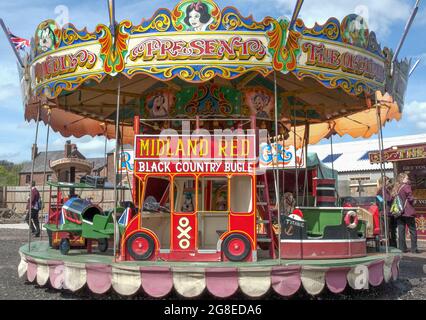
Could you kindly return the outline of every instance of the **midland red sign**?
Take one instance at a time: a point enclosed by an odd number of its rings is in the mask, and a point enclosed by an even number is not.
[[[224,134],[219,136],[197,135],[163,135],[159,136],[141,135],[135,137],[135,173],[143,173],[253,173],[256,163],[256,140],[255,135],[248,134],[234,135],[228,135]]]

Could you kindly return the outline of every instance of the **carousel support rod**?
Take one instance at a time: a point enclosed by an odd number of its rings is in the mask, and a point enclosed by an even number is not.
[[[385,236],[385,246],[386,254],[390,253],[389,252],[388,237],[388,232],[387,213],[386,215],[387,210],[387,206],[385,194],[385,168],[383,160],[384,160],[383,145],[383,134],[382,129],[381,112],[380,105],[376,99],[375,104],[377,113],[377,119],[379,131],[379,150],[380,166],[382,186],[383,209],[384,230]]]
[[[124,156],[124,124],[122,124],[121,129],[121,138],[120,136],[121,141],[120,145],[121,145],[120,167],[120,181],[123,181],[123,166],[121,158],[121,156]],[[126,190],[123,188],[121,192],[121,201],[125,201],[126,194]],[[126,176],[129,188],[130,188],[130,181],[129,179],[127,167],[126,168]],[[125,105],[125,103],[123,100],[123,105]]]
[[[42,192],[43,208],[40,209],[42,210],[44,209],[45,189],[46,178],[47,164],[47,157],[49,142],[50,130],[51,114],[51,110],[49,107],[47,111],[48,112],[48,116],[47,131],[46,138],[45,155],[44,164],[43,183]],[[41,231],[40,240],[41,242],[42,240],[42,235],[43,233]]]
[[[106,169],[107,174],[108,172],[108,165],[107,148],[107,144],[108,140],[107,135],[107,125],[108,124],[104,123],[104,134],[105,138],[104,149],[104,157]],[[99,205],[103,203],[105,198],[105,188],[102,188],[102,191],[101,200],[99,203]]]
[[[278,229],[279,231],[277,236],[278,242],[278,258],[280,261],[281,257],[281,253],[280,246],[281,240],[280,238],[281,234],[280,209],[280,200],[279,195],[280,197],[279,176],[279,171],[278,167],[279,165],[277,162],[277,167],[275,168],[274,175],[274,179],[276,191],[277,214],[278,225],[279,225]],[[275,108],[274,112],[275,118],[275,135],[276,139],[275,143],[276,149],[277,151],[278,143],[278,101],[277,84],[276,71],[274,71],[274,84],[275,104],[274,108]],[[273,237],[270,242],[274,241]],[[272,223],[272,221],[269,222]]]
[[[3,19],[0,18],[0,24],[10,45],[17,59],[19,64],[20,64],[21,68],[24,68],[24,64],[21,57],[18,52],[15,46],[12,42],[10,38],[10,35],[5,24],[4,23]]]
[[[382,126],[380,126],[381,144],[381,151],[383,167],[383,175],[386,176],[386,166],[384,160],[384,140]],[[387,215],[386,214],[385,223],[385,230],[388,232],[385,234],[388,234],[389,227],[389,223]],[[384,212],[387,212],[387,203],[385,203],[383,209],[384,207]],[[386,241],[386,246],[388,251],[389,244],[389,241]],[[382,192],[384,191],[385,185],[383,184],[382,188]]]
[[[34,171],[36,154],[36,149],[37,145],[39,128],[40,116],[40,104],[38,107],[38,111],[36,127],[35,141],[32,148],[32,163],[30,177],[29,199],[28,212],[28,222],[29,226],[28,239],[28,249],[30,253],[31,251],[31,225],[33,222],[31,216],[31,209],[32,187],[34,175]]]
[[[117,101],[116,120],[115,130],[116,136],[115,156],[114,163],[114,213],[113,217],[114,229],[114,261],[116,261],[117,247],[117,215],[117,204],[118,196],[117,187],[118,181],[117,177],[118,167],[120,144],[119,137],[120,125],[119,120],[120,122],[120,104],[121,82],[119,77],[118,79]]]
[[[308,121],[306,119],[305,130],[305,154],[304,156],[306,160],[305,163],[305,170],[304,189],[304,205],[307,206],[309,205],[308,200],[308,162],[307,164],[308,156],[308,150],[310,131],[310,125]]]
[[[302,7],[304,0],[297,0],[296,3],[294,11],[292,16],[291,21],[289,25],[289,30],[291,30],[296,22]]]
[[[295,189],[296,201],[296,206],[299,206],[299,189],[298,182],[299,176],[298,163],[296,153],[297,155],[297,148],[296,143],[297,145],[296,136],[296,127],[297,123],[295,118],[296,114],[295,107],[293,103],[293,113],[294,121],[293,125],[294,131],[294,142],[295,162]]]
[[[115,29],[116,25],[115,12],[115,0],[108,0],[108,7],[109,15],[110,29],[113,39],[115,38]]]
[[[421,59],[422,58],[418,59],[412,68],[409,73],[409,77],[411,77],[411,76],[416,69],[419,64],[421,60]]]
[[[334,157],[333,142],[333,134],[331,134],[330,139],[331,155],[331,160],[332,168],[333,180],[334,178]]]
[[[199,130],[200,128],[200,118],[197,114],[196,119],[196,130]]]
[[[412,12],[408,20],[404,30],[403,34],[399,43],[395,51],[395,53],[392,62],[392,75],[393,73],[393,66],[395,62],[396,62],[400,51],[403,45],[408,34],[412,24],[417,14],[419,8],[420,0],[417,0]]]
[[[137,188],[137,181],[134,176],[132,180],[132,198],[133,202],[137,207],[138,203],[138,202],[136,198],[137,194],[136,192]],[[134,117],[134,125],[133,123],[134,131],[134,135],[138,135],[141,133],[140,130],[140,116],[138,115]]]

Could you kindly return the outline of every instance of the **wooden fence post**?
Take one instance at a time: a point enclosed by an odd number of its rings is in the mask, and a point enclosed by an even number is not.
[[[3,203],[4,187],[1,187],[0,192],[0,208],[5,206],[3,204]]]
[[[3,195],[3,201],[4,207],[8,207],[8,199],[7,194],[8,196],[7,191],[8,193],[7,189],[7,186],[4,186]]]

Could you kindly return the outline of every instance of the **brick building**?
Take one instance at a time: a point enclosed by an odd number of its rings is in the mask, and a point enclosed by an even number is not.
[[[46,181],[60,181],[67,182],[73,179],[78,183],[81,177],[88,174],[98,176],[107,176],[107,166],[104,158],[86,158],[77,148],[77,146],[69,141],[67,141],[62,151],[47,151],[47,158],[46,173],[45,177]],[[34,173],[33,179],[37,185],[43,185],[43,181],[45,164],[46,152],[38,152],[37,147],[33,150],[36,154],[34,165]],[[31,179],[32,162],[25,163],[19,175],[19,186],[25,186],[29,184]]]

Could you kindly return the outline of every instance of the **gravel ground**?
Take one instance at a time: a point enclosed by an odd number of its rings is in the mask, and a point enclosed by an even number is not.
[[[72,293],[64,290],[59,291],[46,287],[41,287],[30,283],[25,280],[18,277],[17,269],[20,259],[18,252],[19,248],[28,241],[28,231],[24,230],[0,229],[0,300],[114,300],[125,299],[123,298],[112,292],[108,295],[97,296],[92,294],[85,288],[76,293]],[[355,291],[349,288],[345,290],[342,294],[336,295],[329,292],[326,288],[322,294],[316,297],[311,297],[302,291],[291,298],[299,300],[426,300],[426,251],[423,249],[423,253],[418,255],[408,254],[404,255],[400,265],[401,271],[399,280],[384,284],[377,288],[374,287],[367,291]],[[273,293],[269,293],[263,298],[273,300],[281,299],[283,298]],[[138,295],[134,297],[126,299],[145,300],[150,299],[142,295]],[[181,299],[176,293],[171,293],[167,300]],[[238,292],[232,299],[240,300],[245,298]],[[200,298],[209,300],[213,298],[207,293]]]

